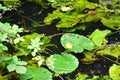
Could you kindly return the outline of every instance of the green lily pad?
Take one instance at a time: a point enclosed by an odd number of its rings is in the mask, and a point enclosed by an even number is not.
[[[60,74],[64,74],[69,73],[73,71],[77,68],[79,63],[76,57],[70,54],[63,54],[61,55],[57,54],[53,54],[55,55],[51,55],[48,59],[47,57],[46,63],[50,70],[54,71],[56,73]]]
[[[61,38],[61,43],[64,48],[76,53],[80,53],[84,51],[84,49],[89,50],[90,50],[94,49],[94,45],[92,41],[88,38],[84,36],[72,33],[68,33],[64,34]]]
[[[20,80],[32,80],[30,79],[35,80],[52,80],[52,75],[47,69],[40,67],[41,68],[29,67],[28,66],[26,74],[24,74],[20,76]]]

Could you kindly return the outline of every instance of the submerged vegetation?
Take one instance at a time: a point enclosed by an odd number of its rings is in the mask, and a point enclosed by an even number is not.
[[[100,0],[96,1],[84,0],[45,0],[47,1],[41,0],[24,0],[26,1],[18,0],[10,0],[12,1],[3,0],[0,4],[0,59],[0,80],[14,80],[12,79],[19,80],[51,80],[55,77],[59,77],[62,80],[64,80],[61,75],[68,74],[73,72],[77,72],[75,77],[74,79],[69,78],[68,80],[119,80],[120,78],[120,46],[119,42],[117,42],[113,44],[108,44],[109,42],[110,41],[106,38],[118,32],[120,32],[120,1],[118,0]],[[52,8],[52,11],[48,13],[45,17],[43,21],[44,23],[42,24],[26,16],[19,15],[23,18],[25,18],[32,22],[37,27],[42,27],[47,26],[53,24],[58,28],[56,29],[65,33],[61,33],[50,35],[45,35],[45,33],[40,34],[36,32],[31,30],[27,30],[23,25],[19,26],[15,24],[5,21],[4,14],[8,13],[13,11],[19,13],[23,12],[18,10],[22,5],[26,3],[27,2],[31,2],[36,4],[41,5],[42,9],[43,10]],[[114,64],[110,66],[109,67],[108,75],[100,76],[94,75],[93,74],[91,78],[87,73],[78,72],[76,70],[79,66],[83,66],[79,63],[86,64],[92,64],[96,61],[100,59],[102,57],[110,61]],[[105,28],[101,30],[102,29],[97,28],[88,35],[80,34],[75,33],[75,31],[86,31],[87,28],[89,23],[94,24],[94,22],[101,22],[101,23]],[[58,45],[51,43],[53,37],[57,36],[61,34],[60,42],[65,51],[58,53],[55,52],[49,49],[53,47],[56,48]],[[81,53],[84,57],[80,60],[76,55],[82,56],[81,55]]]

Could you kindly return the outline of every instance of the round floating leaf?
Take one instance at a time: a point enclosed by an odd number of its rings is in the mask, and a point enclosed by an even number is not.
[[[60,74],[69,73],[73,71],[77,68],[79,63],[76,57],[70,54],[61,54],[63,55],[53,54],[55,55],[51,55],[48,59],[47,57],[46,63],[50,70],[54,71],[56,73]]]
[[[80,53],[84,51],[84,49],[89,50],[90,50],[94,49],[94,45],[92,41],[88,38],[87,37],[76,34],[72,33],[68,33],[64,34],[61,38],[61,43],[63,47],[71,51],[76,53]]]
[[[28,66],[26,74],[24,74],[20,76],[20,80],[52,80],[52,75],[47,69],[40,67],[41,68],[29,67]]]

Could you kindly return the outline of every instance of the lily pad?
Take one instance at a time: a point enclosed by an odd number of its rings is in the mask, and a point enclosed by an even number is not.
[[[69,50],[70,51],[77,53],[80,53],[84,51],[84,49],[89,50],[90,50],[94,49],[94,45],[92,41],[88,38],[84,36],[72,33],[68,33],[64,34],[61,38],[61,43],[64,48]]]
[[[28,66],[26,74],[24,74],[20,76],[20,80],[32,80],[30,79],[35,80],[52,80],[52,75],[47,69],[40,67],[41,68],[29,67]]]
[[[53,54],[55,55],[51,55],[48,59],[47,57],[46,63],[50,70],[54,71],[56,73],[60,74],[64,74],[69,73],[73,71],[77,68],[79,63],[76,57],[70,54],[63,54],[61,55],[57,54]]]

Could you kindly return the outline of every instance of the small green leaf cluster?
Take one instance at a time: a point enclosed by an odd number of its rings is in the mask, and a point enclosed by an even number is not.
[[[44,36],[46,35],[35,33],[31,33],[33,34],[30,34],[23,36],[24,41],[22,41],[16,44],[16,48],[19,50],[16,52],[16,55],[22,56],[31,54],[33,57],[37,56],[37,54],[45,52],[45,48],[50,45],[50,40],[52,39],[48,36]]]
[[[23,28],[18,28],[18,26],[14,24],[15,25],[11,26],[10,23],[4,23],[0,22],[0,41],[7,41],[7,39],[14,38],[18,35],[16,34],[23,31]]]
[[[31,45],[28,45],[28,49],[29,49],[33,50],[31,54],[33,55],[31,56],[36,56],[36,53],[43,48],[39,47],[45,43],[41,42],[39,37],[38,37],[34,39],[31,39]]]
[[[42,65],[45,60],[42,56],[38,55],[39,56],[35,56],[35,57],[31,59],[37,61],[38,65],[38,66],[42,66]]]
[[[2,42],[10,43],[13,44],[23,40],[21,38],[20,35],[18,33],[23,32],[23,28],[18,28],[18,26],[14,24],[13,26],[10,25],[10,23],[2,23],[2,22],[0,22],[0,41],[1,43],[0,43],[1,49],[0,50],[1,53],[3,50],[8,50],[7,46],[2,44]],[[17,38],[19,36],[19,38]],[[20,38],[20,39],[19,38]]]
[[[19,61],[17,57],[18,56],[13,56],[12,59],[7,62],[8,66],[7,64],[7,68],[9,72],[16,71],[16,73],[25,74],[27,70],[25,66],[26,64],[27,66],[27,62],[23,61]]]

